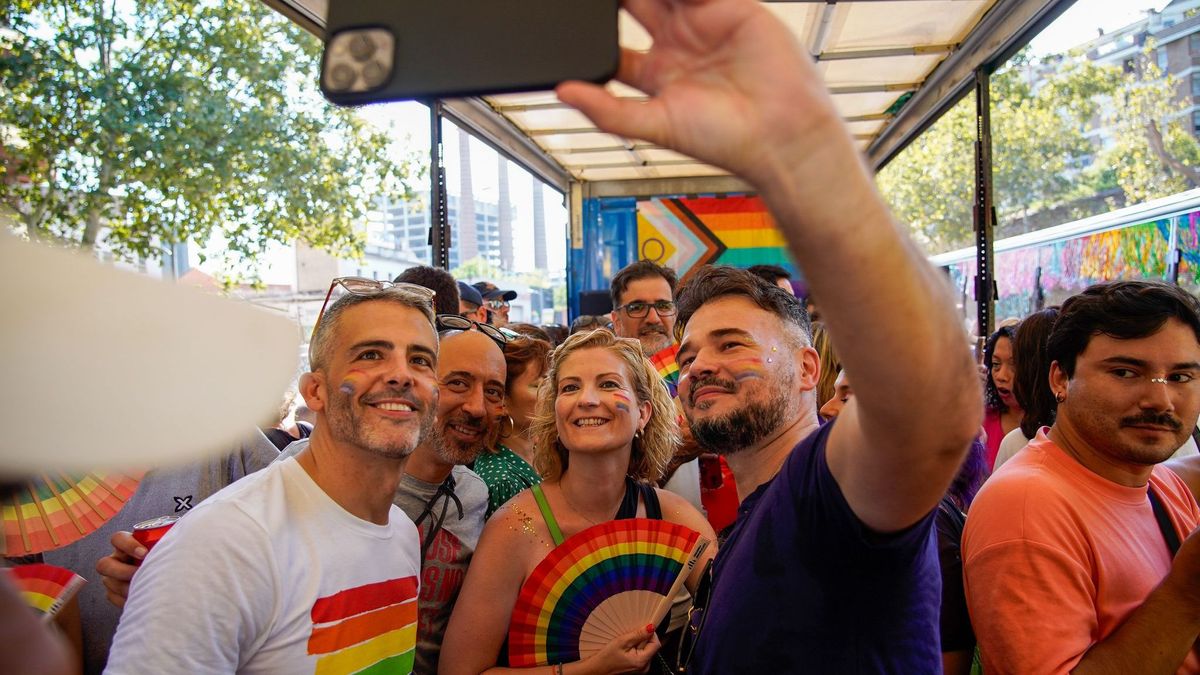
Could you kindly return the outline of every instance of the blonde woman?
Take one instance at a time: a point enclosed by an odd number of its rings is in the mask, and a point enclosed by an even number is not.
[[[534,447],[534,464],[544,479],[538,496],[531,488],[517,495],[495,513],[485,528],[445,637],[440,672],[449,674],[508,673],[506,643],[512,611],[523,583],[542,559],[562,540],[601,522],[628,517],[657,517],[684,525],[711,540],[716,538],[705,518],[681,497],[650,487],[663,472],[679,440],[672,402],[655,369],[644,357],[638,340],[618,338],[604,329],[572,335],[554,352],[540,391],[530,434]],[[575,663],[548,663],[532,672],[573,674],[640,672],[650,663],[660,645],[657,635],[638,630],[612,640],[602,651]],[[710,546],[686,584],[693,592],[708,558],[715,552]]]

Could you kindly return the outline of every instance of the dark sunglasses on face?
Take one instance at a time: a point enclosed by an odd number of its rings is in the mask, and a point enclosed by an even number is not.
[[[638,301],[631,302],[618,308],[618,310],[624,311],[630,318],[642,318],[647,316],[650,308],[653,308],[659,316],[669,316],[675,314],[676,310],[676,306],[673,301],[663,300],[650,303]]]
[[[503,309],[509,307],[509,303],[504,300],[489,300],[486,304],[490,309],[497,310]]]
[[[504,332],[491,325],[474,321],[460,315],[448,314],[441,314],[436,316],[435,325],[438,331],[449,330],[461,330],[465,331],[475,329],[491,339],[503,350],[508,339]]]

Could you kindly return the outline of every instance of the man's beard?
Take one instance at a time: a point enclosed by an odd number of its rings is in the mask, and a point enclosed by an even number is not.
[[[643,351],[647,358],[668,347],[673,343],[673,339],[667,332],[665,327],[659,324],[650,324],[642,327],[639,331],[638,338],[643,346]]]
[[[335,439],[357,446],[377,455],[393,459],[400,459],[406,457],[433,432],[434,406],[427,405],[417,410],[419,425],[415,438],[411,433],[397,434],[391,427],[411,424],[406,422],[381,420],[375,425],[364,424],[360,412],[353,404],[351,396],[336,390],[326,416],[332,434]],[[367,405],[371,400],[402,398],[411,401],[411,396],[406,391],[388,390],[361,398],[361,405]]]
[[[690,430],[694,439],[702,448],[720,455],[731,455],[756,445],[772,435],[785,423],[788,410],[788,400],[786,394],[780,391],[772,391],[765,401],[749,401],[722,416],[702,419],[689,417]],[[707,378],[693,383],[692,390],[711,384],[725,387],[736,395],[738,386],[734,381]]]
[[[466,465],[472,463],[482,451],[493,435],[487,417],[476,417],[460,413],[446,420],[439,420],[433,439],[436,453],[443,462],[456,465]],[[446,428],[451,425],[459,426],[480,431],[480,441],[469,443],[465,443],[445,432]]]

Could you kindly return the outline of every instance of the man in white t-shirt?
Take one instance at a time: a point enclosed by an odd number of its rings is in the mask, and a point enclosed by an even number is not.
[[[417,529],[392,502],[406,458],[431,430],[437,402],[437,344],[430,296],[411,287],[355,287],[322,313],[310,347],[312,370],[301,379],[301,393],[319,418],[308,448],[295,457],[282,460],[218,492],[180,520],[146,558],[131,587],[106,673],[295,673],[299,672],[352,673],[374,667],[389,672],[411,672],[414,655],[420,563]]]

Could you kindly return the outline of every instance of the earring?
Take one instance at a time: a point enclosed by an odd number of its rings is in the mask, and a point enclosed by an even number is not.
[[[509,438],[515,430],[515,422],[511,416],[506,416],[505,418],[501,418],[498,436],[503,439]],[[505,434],[504,427],[504,421],[507,420],[509,424],[508,432]]]
[[[1066,395],[1065,392],[1055,392],[1055,399],[1058,404],[1064,403],[1066,399]]]

